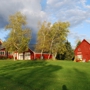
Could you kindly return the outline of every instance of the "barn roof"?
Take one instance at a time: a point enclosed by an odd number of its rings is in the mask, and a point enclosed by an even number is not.
[[[35,44],[29,44],[29,49],[33,51],[35,51]]]
[[[87,43],[90,47],[90,43],[85,39],[83,39],[81,43],[76,47],[74,51],[75,51],[80,47],[83,42]]]

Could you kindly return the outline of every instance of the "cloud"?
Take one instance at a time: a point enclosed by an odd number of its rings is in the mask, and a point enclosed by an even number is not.
[[[38,21],[40,21],[44,20],[44,17],[46,20],[47,16],[46,12],[42,11],[41,3],[40,5],[41,0],[9,0],[7,3],[7,0],[2,0],[0,3],[0,24],[1,22],[0,28],[3,28],[8,22],[8,17],[13,14],[19,11],[20,11],[27,17],[28,27],[33,28],[35,31]]]
[[[21,7],[22,9],[22,5],[19,3],[15,2],[15,0],[9,0],[7,3],[7,0],[2,0],[0,3],[0,20],[2,17],[2,21],[0,21],[0,24],[3,20],[4,21],[8,22],[8,19],[9,15],[14,14],[12,13],[16,12],[20,10]],[[18,8],[18,6],[19,6],[19,7]],[[3,24],[4,24],[4,23],[3,22]]]
[[[51,20],[54,16],[54,21],[56,18],[56,22],[57,20],[64,21],[69,21],[71,25],[71,27],[74,27],[80,24],[84,21],[88,19],[89,17],[90,19],[90,6],[88,5],[86,5],[86,0],[47,0],[47,7],[48,11],[52,18],[50,18]]]
[[[89,20],[90,16],[90,5],[88,5],[86,4],[87,0],[7,0],[9,1],[5,0],[1,0],[0,3],[0,28],[4,28],[5,26],[8,22],[8,20],[9,16],[17,12],[17,11],[21,11],[27,18],[28,25],[27,26],[31,28],[33,30],[34,38],[35,40],[37,29],[37,23],[40,21],[45,21],[43,20],[51,21],[53,23],[56,21],[69,21],[71,25],[72,28],[77,26],[78,25],[79,25],[85,21],[88,22],[90,22]],[[42,5],[41,6],[41,2],[46,3]]]
[[[4,27],[8,22],[8,18],[10,14],[11,15],[18,11],[21,11],[27,18],[28,26],[35,29],[34,30],[38,29],[37,28],[37,24],[39,21],[43,21],[46,20],[54,22],[58,20],[63,21],[69,21],[73,27],[80,24],[81,23],[89,18],[90,18],[90,6],[88,5],[86,5],[86,0],[47,0],[45,5],[47,6],[42,6],[41,4],[41,0],[9,0],[7,3],[7,0],[2,0],[0,3],[0,28]],[[45,9],[44,10],[41,8],[45,7]]]
[[[39,21],[42,21],[47,20],[47,14],[44,10],[43,12],[42,9],[40,2],[41,4],[41,0],[7,0],[9,1],[5,0],[1,0],[0,3],[0,30],[2,30],[2,28],[3,28],[8,24],[9,20],[9,16],[14,14],[19,11],[23,13],[26,17],[27,19],[27,24],[28,22],[27,26],[32,30],[32,35],[33,33],[32,37],[33,36],[31,41],[32,43],[36,41],[35,38],[36,40],[37,25]],[[7,36],[6,33],[5,36]],[[3,35],[2,37],[4,37]]]
[[[80,39],[80,41],[86,38],[87,40],[88,37],[84,34],[77,34],[79,33],[72,31],[74,32],[70,32],[69,34],[69,38],[70,37],[74,38],[74,40],[79,41]]]
[[[90,41],[89,37],[85,34],[79,33],[75,31],[70,31],[69,36],[68,34],[68,39],[70,43],[71,41],[72,48],[75,49],[78,42],[79,41],[83,41],[81,40],[86,39],[89,43]]]

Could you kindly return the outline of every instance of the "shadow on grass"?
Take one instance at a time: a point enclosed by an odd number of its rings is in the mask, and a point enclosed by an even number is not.
[[[62,90],[68,90],[66,85],[63,85],[62,88]]]
[[[7,65],[3,66],[5,67],[0,68],[2,70],[12,70],[16,69],[21,68],[34,67],[38,67],[36,66],[40,67],[38,66],[44,66],[48,63],[45,61],[15,61],[15,63],[12,63],[11,65],[11,63]]]
[[[16,82],[17,86],[17,87],[21,87],[21,88],[23,89],[21,90],[26,90],[25,88],[27,88],[28,88],[28,90],[53,90],[54,88],[53,86],[56,80],[56,77],[55,72],[63,68],[61,66],[53,65],[48,65],[47,62],[43,61],[33,61],[29,62],[31,61],[27,61],[25,62],[18,62],[14,64],[10,65],[9,65],[2,67],[2,73],[0,75],[1,76],[4,78],[8,79],[12,81]],[[13,90],[15,90],[14,88]],[[9,87],[8,88],[9,90]],[[25,87],[23,88],[22,87]]]

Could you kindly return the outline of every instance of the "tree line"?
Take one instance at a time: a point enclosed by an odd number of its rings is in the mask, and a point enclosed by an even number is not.
[[[37,40],[35,48],[36,50],[37,51],[42,53],[40,54],[45,53],[53,54],[53,59],[57,59],[70,60],[72,59],[74,55],[72,47],[70,43],[67,39],[67,37],[69,33],[69,29],[68,29],[70,25],[70,23],[68,22],[61,22],[59,21],[52,24],[52,23],[45,21],[43,22],[38,24]],[[6,50],[12,52],[16,52],[16,51],[20,53],[21,52],[27,51],[28,50],[28,46],[31,39],[32,30],[26,27],[27,23],[26,21],[26,17],[20,12],[15,13],[14,15],[10,15],[9,17],[9,21],[8,25],[5,26],[6,31],[7,30],[11,30],[10,31],[9,35],[7,39],[3,44],[5,46]]]

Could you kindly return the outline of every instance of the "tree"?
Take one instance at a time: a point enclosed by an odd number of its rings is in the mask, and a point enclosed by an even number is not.
[[[39,30],[37,34],[37,39],[36,50],[42,52],[43,53],[44,52],[48,52],[47,45],[48,38],[47,40],[50,29],[50,26],[51,24],[45,21],[43,23],[39,23]]]
[[[66,41],[65,44],[66,50],[63,54],[59,54],[58,52],[57,59],[62,60],[72,60],[74,56],[74,50],[73,50],[71,45],[69,41]]]
[[[58,52],[61,54],[63,54],[65,51],[66,50],[65,45],[66,38],[69,32],[68,27],[70,26],[69,22],[57,22],[53,24],[51,28],[50,35],[50,52],[53,53],[54,57],[55,60],[56,57]]]
[[[38,50],[42,49],[40,50],[45,51],[49,52],[49,53],[54,55],[54,60],[56,58],[57,52],[60,52],[61,54],[64,53],[65,49],[65,44],[66,38],[68,34],[69,31],[68,28],[70,24],[67,22],[57,22],[52,25],[50,24],[52,23],[44,22],[45,23],[41,24],[41,27],[39,31],[38,32],[38,38],[37,36],[38,40],[37,45],[40,45],[36,48],[38,48]],[[40,46],[40,49],[39,47]]]
[[[8,39],[3,43],[5,44],[3,44],[8,51],[14,52],[18,51],[16,52],[22,52],[28,49],[28,44],[31,38],[31,30],[30,29],[25,27],[26,23],[26,18],[22,13],[18,12],[13,15],[10,15],[9,19],[9,23],[10,24],[6,25],[5,29],[6,27],[6,30],[10,30],[9,36]]]
[[[37,36],[37,42],[36,47],[36,51],[40,51],[41,52],[41,56],[43,52],[49,52],[49,45],[47,44],[48,42],[48,36],[50,31],[51,25],[51,23],[44,21],[43,23],[39,23],[39,30]]]
[[[71,45],[70,42],[67,41],[65,44],[66,48],[66,52],[64,53],[65,55],[65,60],[72,60],[72,59],[74,56],[74,50],[73,50]]]
[[[82,42],[79,40],[76,45],[76,47],[80,45],[79,44]]]

